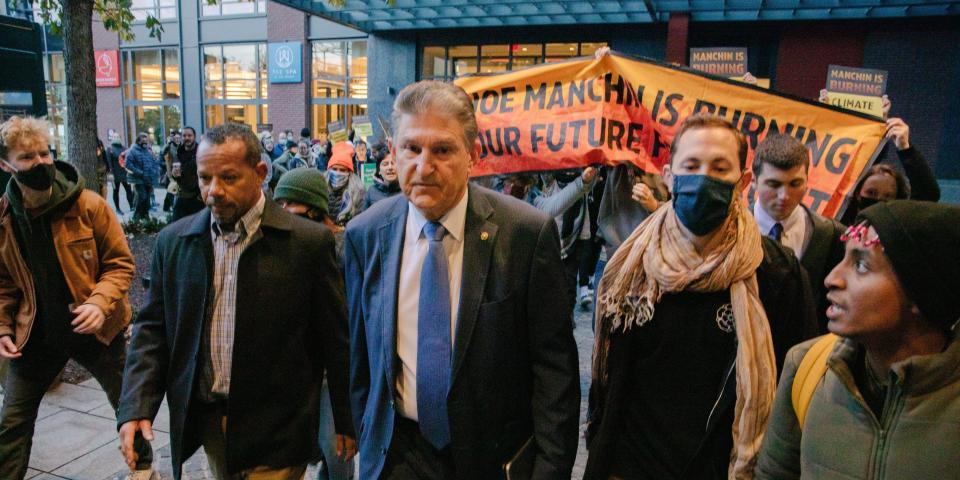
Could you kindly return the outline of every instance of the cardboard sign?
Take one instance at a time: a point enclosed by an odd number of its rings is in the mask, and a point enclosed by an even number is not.
[[[97,50],[95,53],[95,82],[97,87],[120,87],[120,70],[118,52],[117,50]]]
[[[327,124],[328,138],[334,144],[348,140],[348,134],[346,130],[346,126],[344,121],[337,121],[335,122],[331,122]]]
[[[748,71],[747,52],[747,48],[731,47],[720,47],[716,48],[690,48],[690,68],[715,75],[731,78],[741,77],[741,80]]]
[[[659,173],[669,159],[671,142],[683,120],[696,113],[712,113],[729,121],[745,135],[748,143],[748,166],[752,160],[754,150],[770,131],[794,136],[808,147],[812,158],[805,204],[825,216],[838,217],[861,174],[874,162],[886,125],[869,117],[736,82],[709,77],[695,71],[658,62],[612,54],[596,59],[586,57],[499,74],[468,76],[454,81],[473,97],[479,128],[481,155],[470,174],[474,176],[583,167],[594,164],[633,163],[645,171]]]
[[[356,116],[352,118],[352,124],[355,134],[355,139],[360,139],[369,144],[373,135],[373,131],[372,124],[368,116]]]
[[[882,97],[885,93],[887,78],[887,71],[879,70],[829,65],[826,86],[828,104],[876,116],[882,118]]]
[[[302,55],[301,50],[302,46],[301,42],[283,42],[281,43],[272,43],[268,44],[268,70],[269,82],[278,84],[283,83],[300,83],[302,80]]]

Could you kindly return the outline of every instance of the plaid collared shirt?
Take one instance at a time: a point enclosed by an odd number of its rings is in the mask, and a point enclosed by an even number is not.
[[[211,235],[213,243],[214,255],[213,301],[208,311],[208,321],[204,332],[202,346],[203,355],[201,384],[198,392],[201,399],[210,402],[229,397],[235,325],[236,307],[237,273],[240,258],[244,250],[252,241],[260,226],[266,198],[261,194],[259,201],[243,215],[232,232],[224,232],[211,217]]]

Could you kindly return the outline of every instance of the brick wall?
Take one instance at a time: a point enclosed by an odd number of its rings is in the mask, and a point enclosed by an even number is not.
[[[309,126],[311,119],[309,90],[311,66],[310,45],[308,39],[308,16],[302,12],[275,2],[267,2],[268,22],[268,42],[302,41],[302,82],[298,84],[270,84],[268,88],[268,120],[273,126],[274,133],[289,129],[298,134],[302,127]]]
[[[124,131],[122,100],[122,87],[99,87],[97,91],[97,128],[98,136],[105,144],[109,143],[108,138],[108,130],[112,128],[121,133],[121,137],[127,144],[127,137]],[[117,33],[107,31],[98,17],[94,16],[92,27],[94,50],[119,50],[119,38]]]

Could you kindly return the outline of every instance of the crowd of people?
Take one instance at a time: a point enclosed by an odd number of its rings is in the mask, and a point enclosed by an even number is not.
[[[104,150],[117,211],[122,187],[138,219],[149,214],[152,189],[167,177],[172,223],[159,233],[152,261],[147,299],[134,320],[127,296],[135,266],[117,217],[70,164],[50,158],[47,122],[17,116],[0,125],[0,167],[13,176],[0,200],[0,356],[10,360],[0,421],[0,478],[25,478],[37,412],[46,388],[70,357],[93,373],[116,410],[121,452],[135,479],[153,479],[152,425],[165,395],[170,409],[171,460],[178,479],[183,462],[202,446],[216,479],[300,479],[309,463],[323,460],[323,478],[404,479],[570,478],[579,442],[581,389],[573,310],[594,308],[594,339],[586,432],[586,479],[957,478],[960,474],[960,345],[956,333],[960,310],[960,207],[941,204],[931,168],[911,143],[906,122],[891,117],[887,133],[901,165],[881,163],[864,174],[841,221],[823,217],[803,205],[810,166],[808,149],[793,137],[771,133],[756,147],[751,165],[743,133],[719,116],[693,115],[678,129],[662,172],[644,172],[629,164],[469,179],[480,152],[473,102],[463,90],[446,82],[424,81],[408,85],[395,97],[390,143],[312,139],[310,130],[256,133],[238,123],[174,132],[158,158],[145,133],[127,150],[115,136]],[[367,187],[358,173],[375,162],[374,182]]]

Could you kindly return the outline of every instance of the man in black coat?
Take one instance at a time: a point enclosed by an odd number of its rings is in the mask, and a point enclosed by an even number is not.
[[[128,463],[135,461],[131,440],[137,431],[152,439],[151,423],[166,393],[169,402],[173,471],[179,479],[182,463],[202,444],[216,478],[301,478],[308,462],[317,459],[320,391],[324,373],[328,376],[337,433],[353,436],[348,403],[348,354],[346,309],[343,286],[334,251],[334,237],[326,227],[288,213],[262,195],[261,185],[266,173],[257,137],[246,126],[227,124],[208,130],[197,154],[200,190],[208,208],[172,224],[161,232],[154,255],[151,286],[146,306],[141,310],[133,328],[118,417],[122,450]]]
[[[845,229],[839,222],[822,216],[810,210],[801,203],[807,193],[807,181],[810,159],[807,147],[791,136],[771,134],[757,147],[753,162],[754,186],[758,197],[753,209],[754,216],[762,233],[792,250],[808,274],[818,317],[819,333],[827,333],[825,277],[844,257],[844,244],[839,240]]]
[[[351,406],[359,436],[360,479],[503,479],[503,465],[526,444],[532,479],[569,479],[577,450],[579,397],[577,353],[570,321],[572,299],[564,295],[565,283],[556,224],[551,217],[520,201],[467,183],[471,165],[478,160],[480,147],[471,98],[457,86],[427,80],[408,86],[398,94],[394,107],[394,153],[403,194],[380,201],[351,221],[347,228],[344,251],[350,308],[351,354]]]

